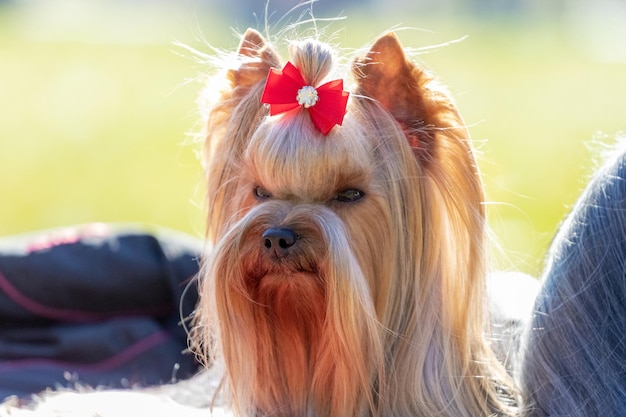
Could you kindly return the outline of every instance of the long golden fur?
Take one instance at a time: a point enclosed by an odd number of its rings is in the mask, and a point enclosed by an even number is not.
[[[221,95],[209,110],[205,150],[209,244],[200,283],[201,300],[195,326],[204,357],[225,361],[226,373],[223,386],[236,416],[466,416],[515,415],[516,392],[486,341],[485,248],[485,220],[483,191],[468,132],[451,98],[431,74],[408,60],[395,34],[381,36],[366,54],[353,60],[348,89],[352,92],[343,124],[324,136],[313,127],[306,110],[270,117],[260,98],[269,69],[283,66],[272,45],[254,30],[248,30],[242,38],[234,67],[227,72]],[[310,85],[318,85],[336,72],[335,51],[317,40],[307,39],[290,44],[290,58]],[[263,232],[276,227],[292,229],[299,240],[279,259],[263,246]],[[356,190],[360,198],[346,202],[341,193]]]

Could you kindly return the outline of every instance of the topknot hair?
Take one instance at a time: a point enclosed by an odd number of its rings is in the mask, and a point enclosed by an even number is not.
[[[290,46],[289,51],[292,63],[299,69],[304,79],[309,85],[318,86],[324,78],[328,76],[332,69],[334,56],[332,50],[328,45],[313,39],[305,39],[307,40],[292,42]]]

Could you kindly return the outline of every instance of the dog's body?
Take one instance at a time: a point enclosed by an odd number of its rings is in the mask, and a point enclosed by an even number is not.
[[[341,126],[336,126],[326,135],[315,127],[309,109],[301,106],[281,115],[271,117],[262,101],[270,69],[282,67],[276,53],[257,31],[249,30],[244,36],[237,55],[239,63],[227,73],[228,84],[210,112],[206,148],[208,188],[208,240],[212,248],[205,261],[198,326],[205,347],[216,345],[226,364],[225,386],[236,414],[242,416],[466,416],[514,414],[517,393],[486,342],[485,249],[485,224],[482,186],[467,132],[451,99],[431,75],[409,61],[394,34],[381,37],[366,55],[353,61],[352,76],[355,81]],[[291,44],[291,60],[309,86],[318,87],[334,69],[333,50],[316,40],[307,40]]]

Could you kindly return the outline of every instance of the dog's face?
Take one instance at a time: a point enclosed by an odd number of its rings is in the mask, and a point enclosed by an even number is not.
[[[290,116],[302,120],[268,120],[259,126],[242,155],[238,171],[236,192],[238,203],[231,207],[232,218],[238,222],[229,229],[232,235],[221,239],[221,244],[237,246],[228,250],[226,263],[239,266],[247,296],[268,306],[281,299],[293,311],[310,308],[308,304],[324,309],[330,292],[339,290],[337,285],[362,286],[368,305],[384,283],[374,278],[389,275],[394,242],[392,213],[403,201],[389,191],[410,180],[398,178],[411,167],[403,158],[401,143],[382,143],[369,124],[347,116],[341,131],[322,138],[309,124],[306,113]],[[300,124],[296,132],[285,128],[284,123]],[[338,283],[328,282],[335,274],[343,277]],[[405,149],[404,159],[412,160],[413,156]],[[410,175],[414,180],[417,173],[415,169]],[[271,295],[276,290],[282,297]],[[346,292],[353,293],[357,289],[351,288]]]
[[[208,236],[213,245],[205,261],[200,316],[217,318],[212,335],[205,334],[207,342],[215,336],[227,368],[227,379],[235,411],[242,415],[329,416],[390,415],[448,410],[451,416],[498,409],[490,375],[465,392],[460,375],[469,372],[481,377],[487,375],[482,338],[482,255],[483,224],[482,191],[465,128],[449,98],[425,72],[408,62],[394,34],[378,39],[368,54],[354,62],[353,71],[356,82],[342,124],[324,135],[313,124],[305,108],[270,117],[260,99],[268,69],[280,66],[276,55],[259,34],[248,30],[239,49],[241,65],[227,74],[231,84],[211,112],[207,145],[208,203],[209,213]],[[312,80],[332,66],[324,46],[312,40],[292,47],[292,59],[304,68],[305,78]],[[479,390],[479,398],[469,398]]]

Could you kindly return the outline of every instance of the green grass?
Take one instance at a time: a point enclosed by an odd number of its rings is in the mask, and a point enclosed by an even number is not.
[[[57,22],[45,10],[0,8],[0,223],[0,236],[51,227],[88,222],[137,222],[162,225],[198,235],[203,234],[201,168],[195,154],[199,144],[190,144],[188,133],[199,129],[195,100],[200,84],[192,80],[205,70],[171,43],[174,38],[202,49],[198,37],[203,36],[216,46],[234,47],[237,42],[226,27],[230,22],[217,16],[198,18],[193,9],[157,10],[146,16],[145,10],[126,11],[122,21],[119,13],[96,13],[87,9],[70,20]],[[403,30],[398,34],[405,45],[417,48],[469,37],[418,57],[449,85],[468,124],[478,149],[488,195],[490,222],[504,253],[497,256],[499,267],[538,274],[551,236],[578,195],[594,165],[587,146],[598,130],[611,136],[625,128],[626,64],[594,62],[580,45],[572,29],[556,21],[526,20],[503,21],[462,19],[449,16],[409,18],[382,14],[379,19],[347,13],[350,19],[330,25],[338,43],[351,47],[363,46],[381,32],[397,24],[431,30]]]

